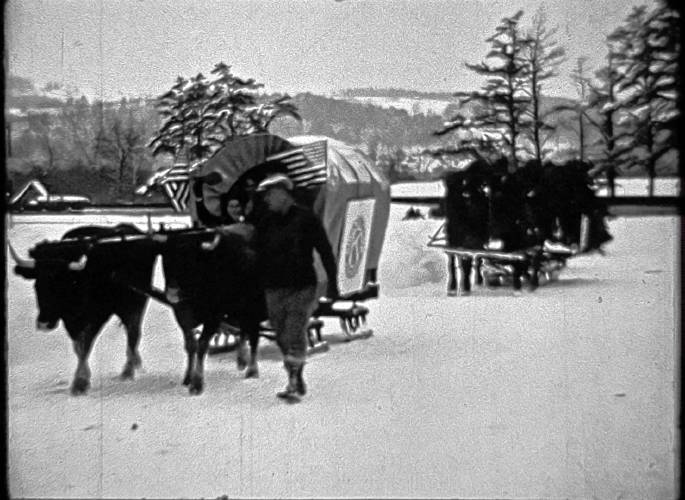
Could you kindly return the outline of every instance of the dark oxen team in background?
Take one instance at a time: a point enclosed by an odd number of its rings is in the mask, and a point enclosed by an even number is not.
[[[445,230],[448,247],[464,250],[449,255],[451,272],[449,290],[456,290],[456,276],[454,272],[454,259],[458,260],[462,273],[462,291],[469,293],[471,286],[471,270],[475,263],[477,283],[482,283],[484,274],[488,284],[495,284],[504,278],[511,279],[515,289],[521,289],[523,277],[533,289],[538,285],[540,274],[545,272],[545,264],[554,264],[549,269],[562,267],[569,256],[580,252],[600,251],[603,244],[611,240],[605,222],[607,211],[603,201],[595,196],[588,173],[589,165],[578,160],[560,165],[549,163],[542,165],[531,160],[513,173],[507,172],[507,161],[503,159],[491,163],[484,160],[476,160],[463,170],[451,172],[444,179],[446,190],[445,206],[446,222]],[[588,225],[586,235],[581,234],[583,216],[587,217]]]

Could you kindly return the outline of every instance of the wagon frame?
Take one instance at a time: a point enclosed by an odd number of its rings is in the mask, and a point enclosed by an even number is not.
[[[547,281],[556,280],[567,259],[578,253],[571,250],[552,250],[542,245],[538,245],[517,251],[509,252],[487,249],[472,249],[461,247],[455,247],[448,245],[445,230],[445,222],[430,236],[427,247],[441,250],[446,254],[448,262],[448,284],[447,291],[448,295],[457,295],[458,285],[456,268],[461,258],[470,258],[477,262],[477,283],[481,285],[484,279],[488,285],[495,282],[486,279],[487,275],[501,285],[509,273],[505,266],[511,264],[522,264],[529,270],[530,278],[530,284],[533,289],[539,285],[541,276]],[[482,275],[478,270],[481,264],[487,266]]]

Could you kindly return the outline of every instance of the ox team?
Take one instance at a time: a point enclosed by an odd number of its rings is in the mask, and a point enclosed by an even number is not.
[[[310,209],[295,202],[292,180],[282,174],[267,175],[258,185],[252,180],[243,184],[243,196],[226,199],[222,211],[226,216],[217,221],[198,211],[200,222],[206,226],[219,226],[213,243],[202,242],[192,230],[150,236],[127,224],[109,228],[90,226],[73,229],[64,234],[61,241],[40,243],[30,251],[31,258],[22,258],[9,246],[19,276],[35,281],[39,329],[54,329],[61,320],[73,343],[78,362],[71,388],[72,394],[83,394],[89,389],[91,374],[87,361],[97,336],[112,314],[120,317],[127,334],[127,359],[121,378],[132,378],[141,364],[138,348],[143,315],[149,295],[170,305],[184,334],[188,363],[183,383],[195,394],[202,392],[204,359],[210,337],[217,331],[220,320],[226,316],[238,320],[241,332],[238,367],[246,367],[243,350],[246,338],[250,338],[251,356],[246,378],[258,376],[256,357],[260,321],[266,319],[265,302],[287,373],[287,385],[277,396],[296,401],[307,392],[303,372],[306,354],[307,323],[317,304],[317,278],[313,262],[313,249],[319,253],[327,275],[327,301],[339,297],[335,259],[322,224]],[[161,254],[167,290],[155,296],[152,279],[155,258]],[[203,324],[203,330],[197,342],[193,327]],[[197,196],[197,208],[203,208],[203,199]],[[201,181],[193,187],[198,195],[201,191]]]

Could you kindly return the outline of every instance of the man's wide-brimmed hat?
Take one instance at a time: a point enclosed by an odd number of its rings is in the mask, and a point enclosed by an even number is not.
[[[284,189],[287,191],[292,191],[294,185],[291,179],[287,175],[283,174],[275,174],[268,176],[257,185],[257,192],[263,192],[276,187]]]

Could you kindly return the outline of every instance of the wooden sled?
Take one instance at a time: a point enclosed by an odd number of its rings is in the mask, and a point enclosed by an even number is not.
[[[328,342],[322,338],[322,330],[325,322],[320,317],[335,317],[339,319],[345,342],[354,340],[368,338],[373,335],[373,330],[367,326],[366,318],[369,312],[368,308],[353,301],[347,304],[345,300],[337,303],[321,301],[307,326],[308,354],[328,351],[330,347]],[[240,333],[238,328],[226,322],[222,322],[220,330],[210,341],[209,354],[231,351],[237,347]],[[276,339],[274,330],[268,321],[261,322],[260,336],[275,341]]]
[[[307,354],[311,354],[328,351],[330,347],[327,341],[323,340],[321,335],[321,331],[324,325],[323,321],[315,317],[311,317],[307,326],[307,333],[308,345]],[[277,339],[273,328],[268,321],[263,321],[261,325],[260,335],[265,338],[274,341]]]
[[[240,329],[236,326],[224,320],[220,326],[219,330],[211,338],[208,350],[208,354],[215,354],[229,352],[237,348],[240,341]],[[328,351],[329,347],[328,343],[321,338],[321,330],[323,326],[323,321],[316,318],[311,318],[307,327],[308,339],[308,354]],[[275,332],[268,321],[263,321],[260,326],[260,336],[268,339],[272,341],[276,341]],[[201,327],[195,330],[198,337],[201,331]]]
[[[368,338],[373,335],[373,330],[367,326],[366,316],[370,312],[368,308],[353,301],[342,301],[337,303],[320,301],[318,308],[314,313],[314,318],[325,317],[336,317],[339,319],[345,342],[359,339]]]
[[[448,256],[448,270],[449,274],[448,295],[457,295],[456,262],[464,258],[472,259],[476,264],[478,285],[484,282],[487,286],[495,286],[513,284],[517,290],[521,287],[521,277],[527,278],[531,289],[538,288],[542,277],[547,282],[557,279],[560,271],[565,265],[567,259],[578,252],[574,249],[548,245],[539,245],[516,251],[510,252],[486,249],[473,249],[457,247],[450,247],[447,243],[443,223],[431,237],[427,246],[440,249]]]

